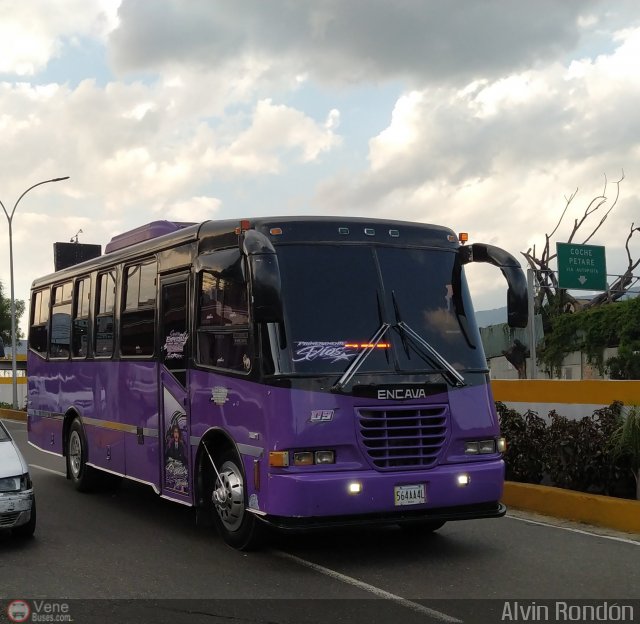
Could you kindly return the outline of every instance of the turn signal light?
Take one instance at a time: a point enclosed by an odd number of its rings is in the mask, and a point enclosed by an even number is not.
[[[289,466],[289,451],[269,451],[269,465],[272,467],[285,467]]]

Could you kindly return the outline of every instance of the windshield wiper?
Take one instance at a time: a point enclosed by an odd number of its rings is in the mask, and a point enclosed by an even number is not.
[[[402,336],[406,334],[412,342],[415,350],[420,356],[431,364],[436,363],[442,368],[438,371],[449,383],[457,387],[466,385],[464,378],[442,355],[409,326],[404,321],[399,321],[393,328],[397,328]],[[417,347],[421,347],[426,353],[424,353]]]
[[[341,391],[357,372],[367,358],[380,342],[390,327],[390,323],[383,323],[369,340],[363,350],[358,353],[356,357],[345,371],[337,382],[331,388],[332,391]]]

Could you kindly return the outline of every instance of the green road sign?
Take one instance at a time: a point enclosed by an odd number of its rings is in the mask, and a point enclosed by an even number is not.
[[[607,290],[605,246],[584,245],[569,243],[556,243],[558,267],[558,283],[560,288],[569,289],[578,289],[594,291],[603,291]]]

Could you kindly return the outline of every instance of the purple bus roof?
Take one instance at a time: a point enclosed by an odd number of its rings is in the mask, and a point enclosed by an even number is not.
[[[147,224],[115,236],[110,241],[105,248],[105,254],[110,253],[130,246],[134,244],[148,240],[177,231],[196,224],[189,222],[176,222],[164,220],[159,220]]]

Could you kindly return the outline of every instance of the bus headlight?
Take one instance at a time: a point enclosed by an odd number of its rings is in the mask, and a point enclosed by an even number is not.
[[[504,442],[504,438],[498,438],[497,440],[493,439],[478,440],[465,442],[465,454],[470,455],[489,454],[493,454],[497,452],[504,452],[500,450],[501,440]]]
[[[329,464],[335,464],[335,450],[318,450],[314,451],[306,450],[302,451],[297,451],[293,452],[293,465],[298,466],[324,465]]]
[[[309,451],[303,451],[299,452],[295,452],[293,455],[294,459],[294,465],[299,466],[305,466],[314,464],[314,454]]]
[[[335,452],[332,450],[319,450],[315,452],[314,460],[316,464],[335,464]]]

